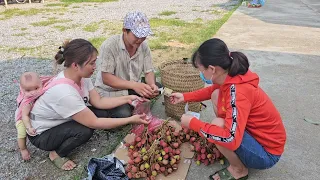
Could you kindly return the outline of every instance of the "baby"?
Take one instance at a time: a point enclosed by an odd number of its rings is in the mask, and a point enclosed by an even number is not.
[[[23,99],[18,100],[18,107],[15,114],[16,120],[16,125],[18,137],[18,144],[21,154],[23,160],[29,160],[30,158],[30,154],[26,146],[26,134],[27,132],[30,136],[34,136],[37,135],[35,130],[31,125],[29,114],[33,106],[33,104],[36,98],[38,93],[42,88],[42,82],[38,74],[33,72],[26,72],[21,75],[20,79],[20,83],[21,91],[19,96]],[[31,100],[31,102],[26,104],[26,102]]]

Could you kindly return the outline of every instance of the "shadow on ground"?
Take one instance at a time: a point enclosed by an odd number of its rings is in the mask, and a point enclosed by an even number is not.
[[[320,163],[319,159],[320,155],[319,146],[320,142],[319,127],[302,120],[306,117],[310,119],[319,121],[319,111],[317,110],[320,105],[320,98],[318,94],[318,89],[320,86],[320,73],[318,69],[320,66],[320,56],[264,51],[255,51],[243,50],[242,52],[246,54],[251,64],[251,69],[260,76],[260,85],[273,101],[275,105],[280,112],[287,132],[287,141],[284,153],[277,165],[270,169],[261,171],[250,169],[249,179],[274,179],[278,180],[297,179],[314,180],[318,179],[318,167],[320,167]],[[209,175],[223,167],[218,162],[207,167],[203,165],[198,166],[193,162],[189,170],[187,180],[202,179],[207,179]],[[209,106],[200,114],[203,121],[210,122],[213,118],[212,102],[206,101],[205,104]],[[162,118],[166,118],[164,107],[162,104],[163,98],[160,98],[154,107],[153,113]]]

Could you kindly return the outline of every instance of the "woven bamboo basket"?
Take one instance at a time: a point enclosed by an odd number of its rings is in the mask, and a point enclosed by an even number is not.
[[[194,91],[203,88],[205,84],[201,79],[199,75],[199,71],[193,67],[191,63],[185,59],[181,60],[164,63],[160,66],[161,82],[163,86],[171,89],[175,92],[181,92],[181,93]],[[168,97],[164,96],[165,111],[167,116],[171,117],[175,119],[180,120],[181,116],[185,113],[185,103],[182,103],[174,105],[170,103],[170,99]],[[189,110],[195,112],[200,112],[200,102],[195,103],[189,103]]]

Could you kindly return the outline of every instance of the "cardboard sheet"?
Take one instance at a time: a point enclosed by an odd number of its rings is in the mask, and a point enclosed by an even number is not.
[[[156,180],[183,180],[186,178],[192,159],[195,153],[191,151],[191,147],[190,143],[186,142],[187,143],[183,143],[180,147],[181,152],[180,157],[181,159],[179,164],[178,165],[178,169],[171,174],[167,176],[165,176],[162,174],[160,174],[156,176]],[[129,158],[127,154],[128,152],[127,148],[122,142],[118,147],[115,152],[115,156],[119,159],[128,162]],[[124,138],[124,142],[128,142],[129,143],[133,141],[134,141],[135,135],[133,134],[129,134]],[[181,128],[181,126],[175,121],[169,121],[171,125],[175,127],[178,132]]]

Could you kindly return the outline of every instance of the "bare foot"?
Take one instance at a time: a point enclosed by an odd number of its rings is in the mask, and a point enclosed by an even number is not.
[[[69,160],[61,167],[61,169],[69,171],[70,170],[74,169],[76,166],[76,165],[73,161]]]
[[[30,158],[30,154],[28,150],[29,149],[22,149],[24,150],[20,150],[21,155],[23,160],[27,161],[30,160],[31,156]]]
[[[77,166],[76,165],[73,161],[69,160],[67,161],[60,167],[59,167],[56,165],[57,167],[63,169],[63,170],[67,170],[68,171],[73,169]],[[51,151],[49,154],[49,157],[51,161],[53,161],[57,158],[61,158],[55,151]]]
[[[235,179],[239,179],[248,175],[248,170],[247,168],[240,170],[235,168],[231,166],[230,165],[227,169],[230,173]],[[211,177],[215,180],[220,180],[220,177],[218,173],[214,175]]]

